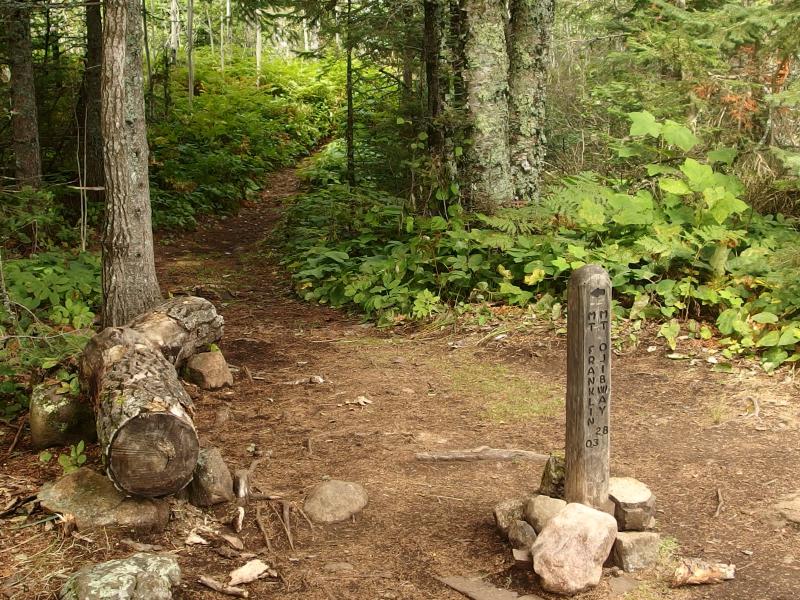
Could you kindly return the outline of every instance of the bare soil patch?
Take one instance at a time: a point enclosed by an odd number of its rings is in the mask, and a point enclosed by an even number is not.
[[[533,321],[498,340],[489,327],[381,331],[343,313],[297,300],[276,258],[261,242],[277,222],[281,201],[298,189],[293,170],[272,176],[261,203],[245,207],[239,216],[214,222],[189,235],[161,239],[157,249],[160,281],[165,291],[176,293],[207,287],[227,323],[221,350],[236,369],[235,387],[199,396],[195,420],[202,443],[219,447],[231,468],[247,468],[255,455],[268,456],[253,476],[254,486],[301,506],[306,491],[325,477],[361,482],[371,495],[368,507],[351,522],[311,530],[302,518],[292,523],[296,549],[292,552],[277,518],[263,505],[275,553],[264,557],[283,575],[279,583],[250,583],[251,598],[318,599],[463,599],[434,578],[443,575],[481,575],[499,585],[548,598],[525,571],[516,569],[492,522],[491,508],[504,498],[532,493],[537,489],[542,465],[528,462],[424,463],[414,459],[415,452],[488,446],[522,448],[545,453],[564,450],[565,339],[549,323]],[[612,474],[635,477],[649,484],[658,497],[658,531],[676,540],[682,554],[735,563],[739,567],[734,582],[688,590],[670,590],[651,573],[643,574],[640,588],[625,597],[631,600],[662,598],[788,600],[800,589],[799,530],[790,526],[775,529],[763,522],[770,504],[800,487],[800,432],[796,384],[783,373],[770,377],[744,371],[737,375],[714,373],[705,365],[665,359],[663,350],[647,353],[644,343],[615,357],[613,377]],[[7,595],[14,598],[47,598],[63,581],[63,576],[84,564],[131,553],[115,538],[98,534],[62,539],[43,525],[13,530],[4,523],[0,538],[0,571]],[[195,583],[201,574],[221,578],[245,561],[225,559],[205,548],[184,546],[178,521],[166,534],[142,539],[174,551],[183,569],[183,599],[226,598]],[[4,462],[0,486],[28,485],[34,489],[57,474],[58,468],[40,464],[24,441],[18,454]],[[247,550],[259,551],[265,546],[250,506],[242,535]],[[612,597],[608,577],[598,588],[579,597],[592,600]],[[312,375],[322,375],[326,383],[293,385],[286,383]],[[220,425],[214,415],[226,405],[233,418]],[[360,395],[373,401],[367,407],[347,403]],[[327,564],[347,562],[353,570],[326,569]],[[716,518],[719,489],[725,502]],[[757,399],[760,416],[751,415]]]

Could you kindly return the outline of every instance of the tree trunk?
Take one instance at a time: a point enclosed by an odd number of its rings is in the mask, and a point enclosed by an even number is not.
[[[256,80],[257,88],[260,84],[260,81],[262,65],[262,36],[261,13],[261,9],[256,9],[255,14],[256,23],[255,24],[255,38],[256,70]],[[303,22],[305,25],[305,20]]]
[[[467,26],[465,50],[465,79],[472,144],[467,147],[469,170],[469,196],[472,209],[483,212],[492,213],[513,199],[508,140],[508,59],[505,35],[506,8],[504,2],[496,0],[466,0]]]
[[[147,91],[145,95],[146,101],[146,114],[148,120],[153,118],[153,72],[150,48],[150,41],[148,18],[148,10],[146,4],[146,0],[142,0],[142,19],[143,25],[144,47],[147,76]]]
[[[546,141],[544,131],[545,113],[546,57],[549,50],[550,32],[554,16],[554,0],[511,0],[511,25],[509,83],[510,139],[511,167],[515,196],[518,200],[535,201],[539,198],[541,173],[544,165]]]
[[[427,122],[428,146],[433,151],[440,150],[442,142],[441,128],[437,125],[436,120],[439,116],[441,107],[440,99],[439,72],[441,31],[440,22],[441,13],[439,4],[439,0],[424,0],[424,28],[423,47],[427,88]]]
[[[187,0],[187,29],[186,33],[187,37],[187,60],[188,82],[188,93],[189,109],[192,110],[194,91],[194,60],[193,53],[194,47],[193,42],[194,28],[193,30],[194,9],[193,0]]]
[[[19,185],[38,187],[41,183],[41,163],[34,78],[30,23],[30,9],[28,4],[23,4],[12,0],[3,11],[8,18],[5,24],[8,46],[10,72],[11,104],[11,124],[13,148],[15,159],[15,176]]]
[[[179,43],[179,17],[178,0],[171,0],[170,7],[170,28],[169,43],[170,63],[175,64],[176,62]]]
[[[124,327],[106,328],[87,344],[80,361],[82,386],[95,407],[98,436],[110,479],[123,491],[136,496],[155,497],[177,492],[190,481],[198,458],[199,444],[192,420],[186,412],[192,408],[192,400],[181,385],[176,369],[198,349],[221,338],[223,323],[212,304],[203,298],[187,297],[172,299]]]
[[[85,8],[86,14],[87,45],[84,82],[85,90],[85,131],[84,140],[86,152],[86,172],[84,185],[90,188],[104,188],[104,168],[103,147],[101,125],[101,80],[102,58],[102,16],[100,4],[88,3]],[[104,200],[104,190],[88,190],[88,198],[98,203]]]
[[[210,48],[212,56],[215,52],[214,41],[214,34],[212,22],[209,10],[206,5],[205,12],[208,32],[209,36]]]
[[[104,144],[106,195],[106,210],[103,243],[103,322],[105,326],[119,326],[148,310],[161,300],[155,271],[148,173],[148,159],[142,78],[142,31],[141,4],[139,0],[106,0],[103,36],[102,107],[102,132]]]
[[[347,0],[346,31],[346,87],[347,105],[346,128],[346,149],[347,179],[350,186],[355,186],[355,162],[354,139],[354,118],[352,53],[353,49],[352,40],[352,34],[351,30],[352,26],[351,16],[352,10],[352,0]]]

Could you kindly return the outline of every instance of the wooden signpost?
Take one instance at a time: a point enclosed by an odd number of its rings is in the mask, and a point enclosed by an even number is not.
[[[607,271],[596,265],[586,265],[573,272],[570,278],[568,293],[568,347],[566,421],[565,492],[567,502],[581,503],[613,514],[613,505],[609,499],[610,418],[611,364],[610,330],[611,324],[611,283]]]

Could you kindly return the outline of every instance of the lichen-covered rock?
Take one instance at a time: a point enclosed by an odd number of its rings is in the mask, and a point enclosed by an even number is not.
[[[597,585],[602,575],[602,567],[612,548],[617,532],[617,523],[611,515],[578,503],[570,503],[551,519],[538,536],[532,548],[533,570],[540,576],[542,586],[545,590],[560,594],[572,595]]]
[[[181,573],[175,557],[148,553],[137,553],[125,559],[113,560],[88,566],[73,574],[64,585],[59,594],[59,600],[172,600],[172,589],[180,583]]]
[[[632,477],[612,477],[609,481],[609,497],[614,505],[614,515],[618,523],[619,531],[641,531],[647,529],[652,529],[655,523],[655,513],[656,497],[645,484]]]
[[[629,532],[618,532],[612,551],[612,558],[615,565],[628,572],[644,569],[654,566],[658,562],[660,546],[660,537],[658,533],[633,531]]]
[[[33,388],[30,401],[29,422],[32,446],[37,450],[55,446],[63,446],[76,443],[80,441],[91,442],[96,439],[96,428],[93,410],[90,404],[68,394],[59,393],[62,388],[47,384],[41,384]]]
[[[537,495],[529,499],[526,503],[524,509],[524,518],[534,529],[538,533],[542,531],[549,521],[567,505],[566,501],[559,499],[543,495]]]
[[[233,377],[222,353],[220,352],[206,352],[193,355],[186,363],[186,372],[188,380],[203,389],[211,390],[233,385]]]
[[[228,468],[224,461],[220,452],[217,448],[208,448],[200,451],[193,479],[187,487],[187,495],[190,502],[194,505],[200,507],[207,507],[219,503],[232,501],[234,497],[232,477]]]
[[[109,479],[88,468],[84,467],[44,485],[37,496],[42,507],[49,512],[74,515],[77,530],[86,530],[94,528],[107,528],[132,529],[138,532],[159,532],[164,530],[169,522],[170,511],[167,501],[156,499],[129,498],[117,489]]]
[[[499,532],[504,538],[508,536],[508,532],[509,528],[515,521],[523,519],[523,512],[525,503],[525,499],[521,498],[514,498],[503,500],[494,507],[493,512],[495,523]]]
[[[565,460],[560,457],[551,455],[545,465],[542,475],[539,494],[564,500],[565,496],[564,486],[565,484]]]
[[[304,510],[310,519],[318,523],[334,523],[344,521],[361,511],[368,504],[368,496],[364,487],[357,483],[337,480],[329,480],[319,484],[310,491],[304,503]]]

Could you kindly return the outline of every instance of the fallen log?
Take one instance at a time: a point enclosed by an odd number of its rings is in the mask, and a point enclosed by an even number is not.
[[[546,461],[549,459],[549,455],[540,454],[531,451],[516,449],[497,449],[486,446],[482,446],[476,448],[464,450],[455,450],[436,452],[425,452],[416,454],[416,459],[422,461],[467,461],[490,460],[523,460]]]
[[[176,493],[190,482],[198,458],[199,442],[191,417],[193,402],[181,384],[176,368],[200,347],[219,339],[222,333],[222,319],[207,300],[189,297],[171,300],[133,321],[129,327],[107,328],[92,338],[85,348],[80,361],[82,386],[95,407],[97,433],[109,477],[119,489],[134,496],[155,497]]]

